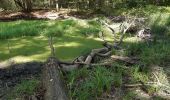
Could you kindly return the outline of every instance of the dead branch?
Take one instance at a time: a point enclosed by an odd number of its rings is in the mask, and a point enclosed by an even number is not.
[[[144,23],[146,18],[142,18],[130,17],[126,17],[124,22],[123,22],[118,26],[117,27],[110,25],[107,23],[103,21],[98,20],[100,21],[99,22],[111,30],[114,36],[114,46],[117,47],[123,42],[123,39],[125,35],[127,32],[128,31],[133,31],[137,32],[139,28],[140,29],[145,28]],[[120,38],[118,42],[116,39],[116,35],[115,37],[116,33],[115,35],[116,29],[118,27],[119,27],[119,32],[117,33],[122,33],[121,37]]]
[[[103,40],[105,42],[107,41],[105,40],[103,31],[102,31],[100,32],[99,33],[99,38]]]
[[[131,88],[140,87],[144,85],[147,86],[151,86],[153,84],[145,84],[137,83],[135,84],[124,84],[124,87],[129,88]]]
[[[91,63],[83,62],[71,62],[73,63],[65,62],[59,62],[60,64],[60,68],[61,66],[62,70],[66,71],[70,71],[80,68],[81,64],[82,66],[86,65],[87,68],[91,66],[91,67],[98,66],[112,66],[115,61],[117,60],[125,62],[129,64],[135,64],[138,62],[135,60],[138,60],[138,58],[123,57],[121,56],[112,55],[111,58],[111,60],[107,62],[99,63],[93,63],[89,62]],[[121,67],[127,69],[129,68],[127,67]]]
[[[103,21],[99,20],[98,19],[99,22],[107,27],[111,30],[114,35],[115,31],[110,25]]]
[[[151,86],[155,85],[155,86],[160,83],[156,82],[148,82],[146,83],[142,83],[130,84],[124,84],[124,87],[130,88],[143,86]]]
[[[62,70],[67,72],[75,70],[79,68],[80,64],[75,64],[77,63],[69,65],[64,64],[60,64],[60,66]]]
[[[110,26],[110,25],[103,21],[101,21],[99,20],[100,23],[104,25],[109,29],[111,30],[114,38],[114,42],[116,42],[116,38],[115,29]]]
[[[107,56],[111,55],[112,51],[109,51],[103,54],[104,53],[96,53],[97,56],[104,57],[109,57]]]
[[[138,63],[138,60],[140,59],[133,57],[134,58],[120,56],[114,55],[112,55],[111,58],[113,60],[117,60],[125,62],[130,64],[134,64]]]
[[[62,70],[67,72],[75,70],[81,68],[80,65],[81,65],[85,66],[84,65],[88,68],[89,67],[102,66],[113,66],[114,61],[110,62],[98,63],[85,64],[87,63],[81,62],[76,62],[73,64],[68,65],[66,64],[60,64],[60,66]],[[130,69],[127,67],[120,67],[124,69]]]
[[[92,60],[96,54],[104,52],[108,52],[110,50],[107,48],[101,48],[99,49],[93,49],[91,52],[87,57],[84,62],[86,65],[87,63],[87,67],[89,67],[88,64],[89,66]]]
[[[123,41],[123,39],[128,29],[129,30],[131,28],[135,21],[134,19],[128,26],[123,25],[124,29],[123,27],[123,32],[121,36],[118,44],[116,45],[120,45]],[[126,21],[126,23],[127,23],[127,22]]]

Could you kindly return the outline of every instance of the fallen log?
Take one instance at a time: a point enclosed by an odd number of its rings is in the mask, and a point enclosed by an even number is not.
[[[68,100],[68,97],[66,93],[64,84],[62,83],[64,83],[62,78],[61,76],[61,72],[59,66],[59,65],[54,57],[52,57],[48,59],[44,67],[43,72],[43,84],[46,90],[44,98],[46,99],[44,100]]]
[[[53,46],[53,42],[52,37],[51,35],[49,38],[49,46],[51,50],[51,57],[49,57],[43,68],[43,84],[46,90],[44,98],[46,100],[68,100],[68,98],[67,94],[65,90],[65,87],[63,83],[64,83],[62,77],[62,72],[59,66],[59,61],[56,57],[55,59],[55,52],[54,52],[55,50]]]

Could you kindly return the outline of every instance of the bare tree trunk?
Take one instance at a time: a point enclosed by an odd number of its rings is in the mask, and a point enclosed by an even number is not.
[[[32,10],[32,0],[14,0],[15,4],[21,8],[24,12],[31,12]]]
[[[59,11],[59,0],[56,0],[56,10]]]

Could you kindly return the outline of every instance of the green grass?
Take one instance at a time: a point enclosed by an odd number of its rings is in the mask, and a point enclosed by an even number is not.
[[[29,21],[19,20],[21,21],[7,22],[0,22],[0,38],[2,39],[11,38],[25,36],[32,36],[39,35],[41,30],[45,28],[45,26],[46,22],[44,21]]]
[[[129,91],[123,96],[123,100],[130,100],[135,99],[133,98],[137,95],[131,91]]]
[[[131,70],[130,74],[133,79],[132,82],[136,82],[134,81],[138,82],[142,82],[144,83],[148,82],[149,78],[147,74],[144,72],[140,71],[140,67],[136,66],[133,66]]]
[[[170,53],[170,43],[169,45],[170,39],[170,20],[170,7],[153,6],[149,5],[149,6],[137,8],[129,9],[125,12],[127,13],[130,12],[132,13],[128,15],[134,16],[142,14],[142,16],[144,16],[148,18],[146,25],[147,26],[151,27],[152,34],[153,38],[153,42],[150,42],[149,45],[147,43],[139,41],[134,37],[129,37],[127,36],[124,40],[124,45],[123,45],[126,49],[125,53],[123,54],[130,56],[136,56],[140,58],[143,64],[147,66],[152,65],[169,66],[167,65],[166,65],[168,61],[170,61],[169,57]],[[120,13],[124,13],[123,9]]]
[[[25,61],[45,61],[50,55],[50,50],[48,45],[48,41],[46,37],[36,36],[37,37],[29,36],[25,37],[12,39],[9,39],[10,48],[11,52],[9,54],[8,49],[7,40],[0,40],[0,56],[1,56],[0,60],[3,61],[10,59],[8,58],[12,58],[15,60],[20,62]],[[64,60],[72,60],[78,56],[81,55],[86,54],[87,52],[91,52],[89,51],[94,48],[98,48],[102,46],[102,42],[101,41],[90,38],[80,37],[62,36],[63,37],[58,37],[54,38],[54,44],[56,55],[59,59]],[[90,46],[89,44],[90,42]]]
[[[35,36],[53,34],[55,36],[57,36],[65,33],[66,30],[70,28],[71,25],[73,28],[75,24],[76,26],[76,21],[72,20],[53,21],[38,20],[30,21],[18,20],[20,21],[6,22],[0,22],[0,39],[13,38],[24,36]]]
[[[102,66],[98,66],[98,67],[91,69],[93,70],[88,70],[84,68],[79,70],[79,71],[76,70],[71,72],[68,74],[67,75],[68,85],[70,92],[69,92],[71,100],[72,99],[85,100],[94,99],[99,96],[103,94],[102,93],[106,92],[110,92],[112,84],[113,84],[115,78],[113,76],[117,74],[112,73],[112,71]]]
[[[98,40],[100,39],[94,38],[89,38],[89,36],[97,37],[96,36],[96,35],[100,30],[100,26],[96,24],[97,22],[93,20],[86,21],[82,20],[68,20],[52,21],[38,20],[30,21],[18,20],[20,21],[6,22],[0,22],[0,57],[1,55],[0,61],[3,61],[12,58],[19,62],[26,61],[43,61],[49,56],[50,52],[50,50],[48,46],[48,42],[47,37],[49,36],[53,36],[54,38],[54,44],[56,52],[56,55],[59,59],[64,60],[71,60],[80,55],[85,54],[91,50],[93,48],[97,48],[101,46],[101,41]],[[11,51],[9,54],[8,46],[8,42],[9,40],[10,50]],[[88,31],[88,36],[84,34]]]
[[[38,85],[40,82],[37,80],[34,79],[30,80],[25,80],[21,82],[22,83],[15,86],[16,89],[15,89],[17,93],[21,94],[26,93],[24,94],[32,95],[34,93],[35,89]]]
[[[65,34],[68,35],[76,35],[80,36],[82,34],[86,35],[85,34],[86,32],[89,36],[90,34],[92,35],[98,33],[100,30],[100,26],[96,24],[97,22],[93,20],[89,20],[89,22],[81,20],[59,20],[53,21],[47,20],[35,20],[31,21],[19,20],[20,21],[6,22],[0,22],[0,39],[4,39],[20,37],[25,36],[42,36],[40,35],[47,36],[51,35],[54,36],[60,36]],[[84,25],[79,25],[82,24],[83,24],[84,22]]]
[[[10,94],[7,94],[7,100],[13,100],[17,98],[23,99],[25,95],[26,96],[30,96],[34,94],[36,90],[36,88],[40,83],[40,81],[36,79],[32,79],[30,80],[22,80],[21,83],[16,85],[13,90],[8,93]]]

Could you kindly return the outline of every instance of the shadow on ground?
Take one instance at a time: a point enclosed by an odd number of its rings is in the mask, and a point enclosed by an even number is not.
[[[22,61],[26,60],[30,61],[34,60],[43,61],[48,58],[49,54],[50,56],[50,51],[47,38],[43,37],[25,37],[21,38],[9,39],[10,54],[8,48],[7,40],[1,40],[0,45],[1,45],[0,50],[1,48],[0,54],[1,58],[0,60],[3,61],[7,60],[10,58],[15,58]],[[54,44],[56,55],[59,59],[64,60],[71,60],[78,56],[86,53],[93,48],[97,48],[102,46],[102,42],[98,40],[93,39],[84,37],[74,37],[65,36],[61,37],[55,37],[54,40]]]

